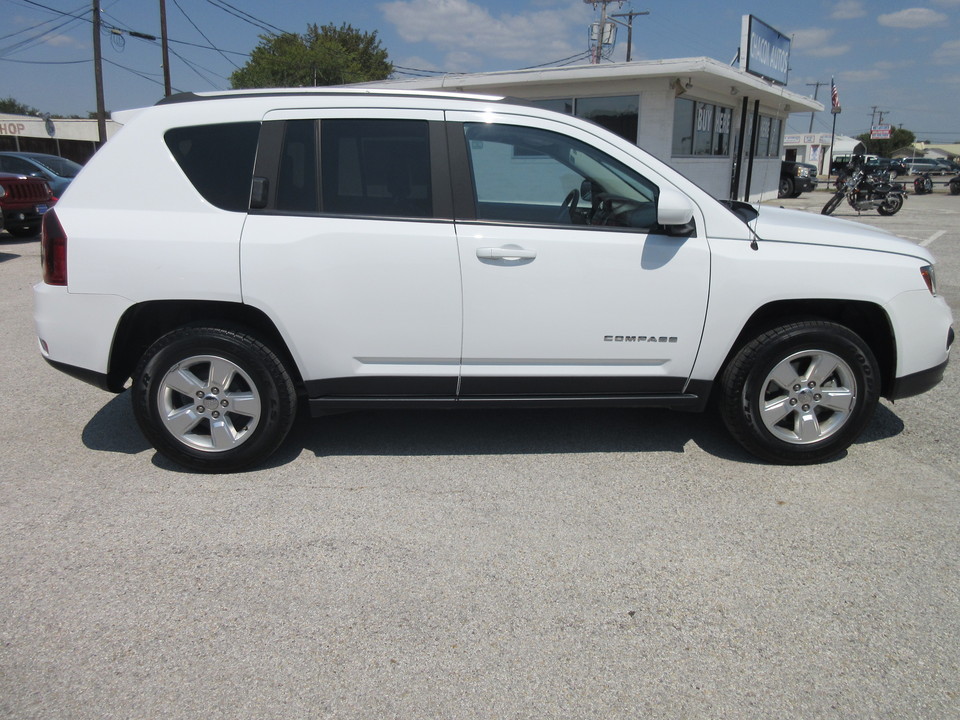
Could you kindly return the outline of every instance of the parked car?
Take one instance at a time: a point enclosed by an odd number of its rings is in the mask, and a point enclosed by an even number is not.
[[[953,175],[960,172],[960,164],[941,158],[933,158],[938,166],[943,169],[942,174],[948,174]]]
[[[860,162],[867,163],[876,163],[879,159],[877,155],[864,154],[837,154],[832,156],[831,161],[830,170],[831,174],[838,174],[844,172],[846,168],[855,158],[860,157]]]
[[[3,228],[16,238],[34,237],[40,233],[42,216],[54,202],[52,193],[45,180],[8,173],[0,173],[0,210],[3,216]]]
[[[903,160],[909,174],[919,174],[924,172],[928,172],[934,175],[944,174],[948,172],[936,159],[930,158],[912,157],[914,158],[904,158]]]
[[[785,160],[781,162],[780,181],[778,191],[778,198],[794,198],[805,192],[814,191],[817,186],[817,167],[811,164]]]
[[[951,310],[937,289],[933,257],[926,248],[875,228],[794,210],[719,201],[677,171],[621,137],[580,118],[484,96],[364,88],[181,94],[139,111],[113,113],[124,127],[90,160],[57,207],[44,216],[42,281],[33,288],[40,352],[54,367],[118,393],[129,385],[135,420],[157,450],[182,466],[212,472],[239,470],[264,461],[281,443],[294,423],[299,398],[317,415],[363,408],[604,406],[703,410],[713,394],[729,432],[746,450],[770,462],[797,464],[821,462],[844,452],[869,422],[881,396],[897,399],[927,391],[942,380],[953,338]]]
[[[52,190],[55,197],[59,197],[81,169],[81,165],[71,160],[53,155],[38,153],[2,151],[0,155],[0,172],[14,173],[39,178],[45,180]]]
[[[861,155],[862,162],[867,171],[873,173],[883,171],[887,171],[892,179],[899,175],[907,173],[907,168],[901,160],[882,157],[874,155]],[[847,167],[856,155],[839,155],[834,157],[831,167],[831,174],[842,176],[847,175]]]

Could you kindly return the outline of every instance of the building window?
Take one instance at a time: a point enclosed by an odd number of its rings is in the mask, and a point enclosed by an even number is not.
[[[686,98],[676,98],[673,131],[672,156],[724,156],[729,155],[732,109]]]
[[[757,143],[755,151],[755,157],[779,157],[781,153],[781,144],[783,125],[782,119],[761,115],[758,124]],[[750,148],[753,124],[752,113],[747,120],[745,139],[745,147]]]
[[[562,113],[572,115],[573,113],[574,102],[572,98],[563,98],[559,99],[532,100],[528,102],[537,107]]]
[[[635,95],[619,96],[584,98],[578,98],[575,102],[575,114],[579,117],[593,121],[632,143],[636,144],[638,135],[639,123],[639,96]]]
[[[531,100],[531,104],[546,109],[577,116],[594,122],[636,145],[639,127],[639,95]]]

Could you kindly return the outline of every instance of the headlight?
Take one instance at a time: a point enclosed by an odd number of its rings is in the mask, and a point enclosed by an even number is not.
[[[797,177],[805,178],[809,176],[809,169],[802,167],[796,167],[796,173]]]
[[[920,272],[923,279],[931,294],[935,296],[937,295],[937,287],[934,267],[931,265],[920,267]]]

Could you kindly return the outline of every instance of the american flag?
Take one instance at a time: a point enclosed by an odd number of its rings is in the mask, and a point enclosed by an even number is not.
[[[838,110],[840,107],[838,96],[838,91],[833,78],[831,78],[831,100],[832,108]]]

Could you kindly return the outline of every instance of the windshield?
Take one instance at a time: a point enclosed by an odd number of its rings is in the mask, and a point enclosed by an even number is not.
[[[75,162],[65,158],[50,156],[29,156],[30,160],[42,166],[54,175],[67,178],[74,178],[83,167]]]

